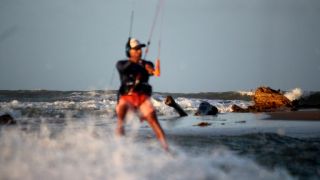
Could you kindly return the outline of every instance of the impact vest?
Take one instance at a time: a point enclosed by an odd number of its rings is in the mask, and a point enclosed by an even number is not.
[[[131,92],[142,93],[151,96],[152,92],[152,86],[148,83],[150,75],[145,69],[145,65],[148,64],[153,67],[154,67],[153,63],[149,61],[144,60],[140,60],[140,62],[138,63],[134,63],[128,60],[120,60],[122,61],[118,61],[116,66],[119,73],[119,74],[121,85],[119,89],[119,94],[122,95],[127,94]]]

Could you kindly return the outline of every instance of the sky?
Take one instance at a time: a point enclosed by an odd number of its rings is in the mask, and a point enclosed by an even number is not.
[[[320,0],[166,0],[152,35],[150,49],[146,59],[154,62],[159,54],[161,61],[161,77],[151,77],[150,81],[155,92],[213,92],[247,90],[251,90],[261,86],[268,86],[275,89],[290,90],[297,87],[307,91],[320,90]],[[105,90],[118,89],[119,83],[119,77],[115,67],[116,62],[121,59],[125,59],[125,44],[129,35],[130,20],[132,9],[134,10],[134,19],[132,31],[132,36],[143,42],[147,42],[156,10],[157,0],[22,0],[0,0],[0,90],[36,90],[40,89],[53,90]],[[161,39],[160,54],[158,53],[159,45]]]

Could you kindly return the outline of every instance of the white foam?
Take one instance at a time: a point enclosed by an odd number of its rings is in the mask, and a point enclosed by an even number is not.
[[[253,91],[239,91],[237,92],[243,96],[245,95],[252,96],[253,96],[255,92]]]
[[[303,94],[303,93],[302,89],[298,88],[296,88],[292,89],[292,90],[285,93],[284,96],[286,97],[291,101],[299,99]]]
[[[100,129],[89,124],[69,124],[60,133],[55,132],[53,127],[45,124],[37,131],[24,132],[18,128],[2,129],[0,136],[0,169],[1,179],[23,179],[27,180],[32,179],[66,179],[127,179],[131,180],[150,179],[179,179],[183,180],[187,179],[241,179],[245,180],[252,179],[292,179],[285,170],[281,170],[277,169],[273,171],[267,169],[261,166],[249,159],[233,154],[230,150],[220,148],[212,149],[211,153],[200,154],[196,155],[187,153],[171,144],[171,151],[176,155],[169,155],[163,151],[157,141],[153,139],[138,142],[130,137],[129,135],[125,138],[115,139],[111,130],[106,127]]]
[[[13,107],[17,107],[19,105],[19,101],[15,100],[14,100],[10,102],[10,105]]]

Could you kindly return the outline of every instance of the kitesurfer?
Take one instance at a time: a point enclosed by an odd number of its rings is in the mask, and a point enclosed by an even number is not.
[[[118,120],[117,121],[116,134],[120,136],[125,135],[124,124],[125,116],[129,110],[133,110],[137,112],[141,120],[146,120],[149,124],[155,133],[163,148],[168,152],[168,144],[163,130],[158,121],[155,109],[151,102],[150,97],[152,93],[152,86],[148,82],[150,76],[157,75],[158,71],[154,67],[152,62],[141,59],[142,55],[142,48],[147,45],[141,43],[136,39],[130,37],[126,45],[126,54],[129,59],[117,61],[116,67],[119,73],[121,84],[118,93],[119,97],[118,102],[116,109],[117,115]]]

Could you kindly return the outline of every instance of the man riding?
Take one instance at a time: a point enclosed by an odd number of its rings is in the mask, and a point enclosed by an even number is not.
[[[118,92],[119,98],[118,103],[116,109],[118,121],[117,122],[116,134],[120,136],[124,135],[125,132],[124,127],[124,120],[128,110],[134,110],[138,112],[141,120],[146,120],[154,131],[156,136],[165,150],[168,151],[168,146],[165,134],[158,121],[155,109],[151,102],[150,97],[152,93],[152,86],[148,82],[150,76],[157,75],[158,72],[154,69],[154,66],[152,62],[141,59],[142,55],[142,48],[146,46],[145,44],[141,44],[138,40],[130,37],[126,46],[126,53],[129,59],[118,61],[116,65],[120,77],[121,85]]]

